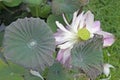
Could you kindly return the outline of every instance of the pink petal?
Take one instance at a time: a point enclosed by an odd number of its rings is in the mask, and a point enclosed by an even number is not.
[[[86,26],[85,21],[86,16],[84,15],[82,15],[79,26],[79,29],[84,28],[82,27]]]
[[[68,50],[67,48],[63,55],[63,61],[62,59],[63,64],[69,63],[65,61],[68,61],[69,57],[70,59],[71,52],[70,54],[71,50],[69,47]]]
[[[57,21],[56,20],[56,24],[58,28],[67,33],[70,33],[62,24]]]
[[[63,31],[59,29],[58,29],[56,33],[54,35],[56,41],[56,45],[64,43],[66,41],[62,38],[65,36]]]
[[[73,27],[74,26],[76,21],[75,21],[77,17],[78,11],[74,12],[72,21],[71,26]]]
[[[58,45],[59,48],[61,49],[72,48],[75,43],[75,40],[74,42],[70,41],[69,41],[67,42],[66,42],[63,44]]]
[[[94,33],[101,30],[100,25],[100,21],[96,21],[93,23],[92,30],[91,32]]]
[[[67,33],[63,31],[60,29],[58,29],[56,33],[54,35],[56,41],[56,45],[58,45],[69,41],[73,38],[74,34],[70,32],[71,33]]]
[[[62,64],[66,64],[67,65],[66,63],[69,63],[70,53],[71,49],[69,48],[67,49],[60,49],[57,56],[57,60],[61,62]]]
[[[75,20],[72,24],[73,29],[72,27],[72,29],[76,32],[77,32],[79,27],[84,27],[79,25],[81,24],[81,21],[85,21],[83,19],[84,17],[83,16],[84,12],[81,13],[81,14],[77,16]]]
[[[63,18],[63,19],[67,25],[68,26],[70,26],[64,14],[62,14]]]
[[[57,60],[60,61],[62,60],[63,55],[65,51],[66,50],[60,49],[57,55]]]
[[[64,66],[68,68],[72,68],[72,67],[71,63],[70,65],[71,57],[69,57],[64,64]]]
[[[77,11],[75,12],[74,12],[72,21],[72,27],[74,25],[73,22],[74,23],[77,17],[78,11]]]
[[[86,27],[90,32],[92,29],[92,28],[94,21],[94,15],[90,12],[92,11],[88,11],[84,16],[85,16],[86,23]]]
[[[97,33],[96,31],[96,34],[103,35],[103,47],[111,46],[115,41],[114,36],[113,34],[106,32],[102,31],[98,31]]]

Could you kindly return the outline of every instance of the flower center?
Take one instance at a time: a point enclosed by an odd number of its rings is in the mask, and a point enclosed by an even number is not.
[[[37,41],[35,40],[30,40],[27,44],[29,48],[35,48],[37,45]]]
[[[88,40],[90,37],[90,32],[85,28],[81,28],[83,29],[79,29],[77,34],[79,35],[77,36],[83,40]]]

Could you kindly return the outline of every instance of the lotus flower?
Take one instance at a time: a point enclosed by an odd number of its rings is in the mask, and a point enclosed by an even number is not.
[[[63,13],[63,18],[65,22],[67,25],[68,26],[63,26],[62,24],[57,21],[56,22],[57,27],[59,28],[55,34],[56,44],[60,49],[57,56],[57,60],[64,64],[69,65],[70,56],[71,54],[70,52],[75,43],[82,41],[85,41],[91,38],[93,38],[94,34],[103,35],[103,47],[111,46],[114,42],[115,40],[113,34],[103,31],[102,30],[100,27],[100,21],[94,21],[94,15],[89,11],[85,12],[87,13],[82,12],[82,13],[78,15],[78,11],[76,11],[73,15],[72,23],[70,25],[67,21]]]

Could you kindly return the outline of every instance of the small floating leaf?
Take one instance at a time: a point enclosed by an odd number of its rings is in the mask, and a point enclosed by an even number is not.
[[[22,4],[22,0],[10,0],[6,1],[7,0],[3,1],[4,4],[9,7],[13,7],[18,6],[21,2]]]
[[[42,0],[24,0],[22,1],[31,5],[39,5],[44,1]]]

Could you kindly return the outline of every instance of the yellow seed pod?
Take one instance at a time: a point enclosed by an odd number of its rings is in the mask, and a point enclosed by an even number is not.
[[[83,40],[88,40],[90,37],[90,32],[85,28],[81,28],[83,29],[79,29],[78,32],[78,36]]]

